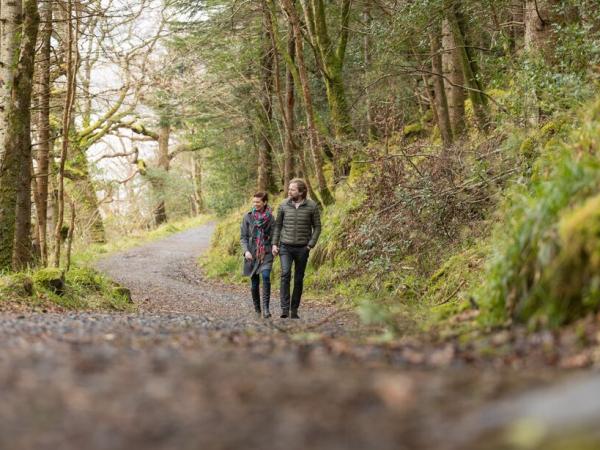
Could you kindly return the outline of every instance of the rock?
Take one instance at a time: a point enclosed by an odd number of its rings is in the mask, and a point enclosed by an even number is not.
[[[57,295],[62,296],[65,292],[65,274],[63,270],[55,268],[44,268],[34,273],[33,277],[34,285],[44,290],[49,291]]]
[[[19,297],[28,297],[32,296],[34,292],[34,288],[33,281],[30,277],[21,273],[17,273],[10,276],[4,278],[0,283],[0,290]]]
[[[129,303],[133,303],[132,295],[130,289],[127,288],[123,286],[118,285],[114,287],[113,286],[112,293],[114,297],[117,297],[123,298]]]

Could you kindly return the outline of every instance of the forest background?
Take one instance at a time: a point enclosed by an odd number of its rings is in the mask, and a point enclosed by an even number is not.
[[[455,334],[462,328],[526,323],[533,327],[562,325],[596,311],[600,302],[600,168],[598,157],[600,142],[600,12],[596,0],[335,0],[210,0],[199,2],[179,0],[0,1],[0,104],[0,269],[5,272],[2,291],[31,297],[55,276],[74,285],[97,276],[81,266],[71,267],[71,252],[104,248],[121,237],[212,211],[221,217],[211,251],[202,261],[208,275],[239,281],[238,222],[254,190],[264,190],[281,200],[291,177],[300,176],[309,181],[310,196],[323,207],[324,234],[313,254],[307,280],[311,295],[357,304],[365,319],[384,323],[392,333],[450,322],[443,332]]]

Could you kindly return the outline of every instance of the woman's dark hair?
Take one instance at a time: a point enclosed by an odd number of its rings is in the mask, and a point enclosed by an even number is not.
[[[307,197],[308,190],[306,182],[303,179],[299,178],[293,178],[289,183],[290,185],[295,183],[303,199]]]
[[[256,192],[253,196],[253,198],[258,198],[262,201],[266,203],[268,203],[268,193],[260,191],[258,192]]]

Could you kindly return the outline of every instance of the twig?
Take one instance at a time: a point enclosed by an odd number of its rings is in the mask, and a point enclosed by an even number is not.
[[[466,283],[466,280],[462,280],[458,287],[448,296],[441,302],[435,305],[438,306],[439,306],[449,302],[460,290]]]

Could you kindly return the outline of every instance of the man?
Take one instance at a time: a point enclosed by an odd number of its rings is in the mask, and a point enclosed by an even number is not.
[[[320,212],[316,203],[307,198],[307,186],[303,179],[294,179],[289,182],[288,193],[288,199],[283,202],[278,210],[272,242],[273,256],[280,254],[281,264],[281,286],[280,290],[282,311],[281,318],[286,318],[290,316],[290,287],[292,264],[294,264],[294,286],[291,298],[291,318],[299,319],[298,313],[303,289],[304,275],[310,251],[316,244],[321,232]]]

